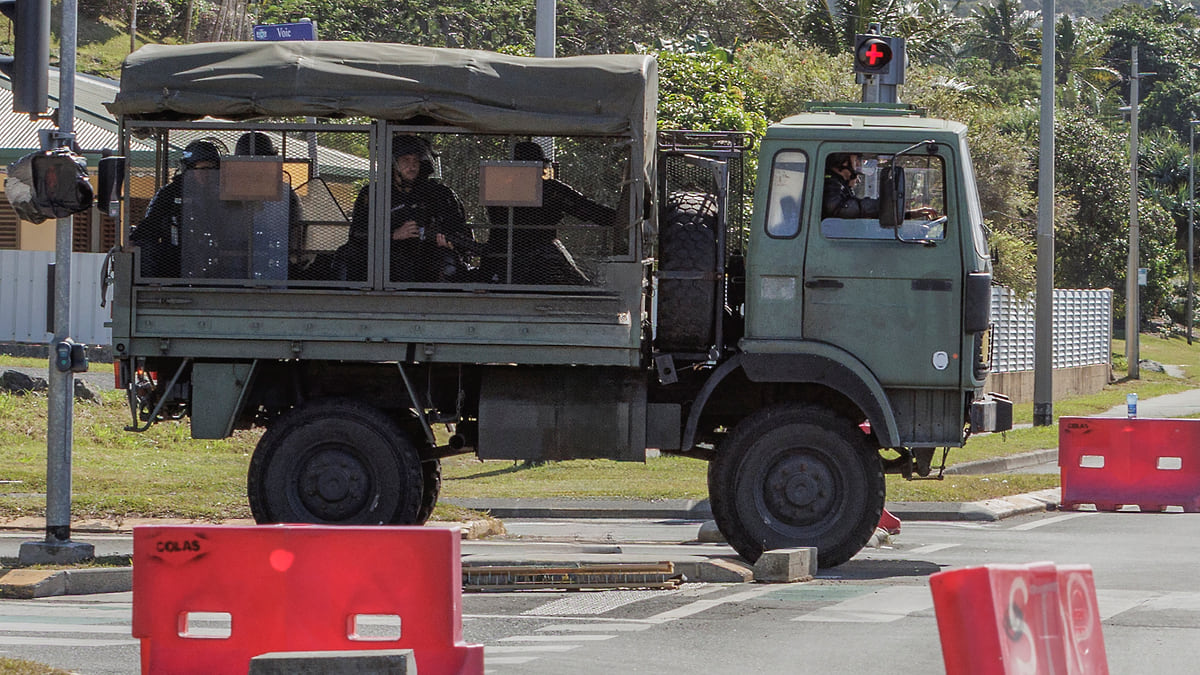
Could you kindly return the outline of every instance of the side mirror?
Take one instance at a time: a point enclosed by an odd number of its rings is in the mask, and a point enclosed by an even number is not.
[[[122,192],[125,175],[126,158],[122,156],[108,156],[99,160],[98,167],[98,188],[96,198],[96,204],[100,212],[112,217],[117,217],[119,213],[119,206],[123,196]]]
[[[882,169],[880,183],[880,207],[879,218],[882,227],[894,229],[899,227],[904,222],[906,194],[904,169],[893,164]]]

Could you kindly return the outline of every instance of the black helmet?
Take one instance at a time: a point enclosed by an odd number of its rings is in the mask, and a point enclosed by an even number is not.
[[[220,161],[220,153],[216,146],[212,142],[204,140],[197,140],[191,142],[184,148],[181,159],[181,166],[185,169],[191,169],[201,162],[212,162],[219,165]]]
[[[516,161],[536,161],[545,162],[546,160],[544,149],[540,144],[532,141],[523,141],[515,144],[513,151],[513,159]]]
[[[251,131],[244,134],[240,137],[236,143],[235,150],[235,155],[276,156],[277,152],[270,137],[261,132]]]
[[[392,145],[392,161],[395,162],[398,158],[408,155],[414,155],[418,157],[420,164],[419,179],[427,178],[435,173],[434,158],[435,154],[429,142],[421,137],[409,135],[401,135],[394,137]]]

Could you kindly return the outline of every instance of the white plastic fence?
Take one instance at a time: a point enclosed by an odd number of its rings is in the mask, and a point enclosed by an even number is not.
[[[1109,289],[1088,290],[1074,289],[1055,289],[1053,293],[1053,368],[1065,368],[1110,363],[1111,356],[1113,291]],[[992,373],[1034,371],[1035,306],[1031,300],[1017,297],[1010,289],[993,286],[992,303]]]
[[[11,342],[47,344],[53,336],[47,330],[47,266],[55,261],[55,252],[0,250],[0,342]],[[104,326],[110,317],[109,306],[99,307],[100,269],[105,255],[96,253],[73,253],[71,259],[71,312],[72,340],[91,345],[109,345],[111,341],[111,329]]]

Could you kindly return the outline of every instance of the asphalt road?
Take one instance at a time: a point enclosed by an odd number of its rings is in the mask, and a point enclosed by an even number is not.
[[[498,675],[608,675],[612,673],[878,673],[922,675],[944,671],[928,578],[937,571],[984,564],[1045,561],[1090,565],[1094,570],[1098,608],[1111,673],[1195,673],[1194,645],[1200,643],[1200,595],[1195,579],[1195,560],[1200,557],[1197,514],[1050,512],[991,522],[909,522],[885,548],[867,549],[843,566],[822,572],[815,581],[792,584],[685,584],[677,590],[535,591],[464,594],[462,608],[465,641],[484,645],[486,671]],[[0,601],[0,647],[10,656],[32,659],[86,675],[138,672],[138,646],[129,633],[133,595],[117,594]],[[503,556],[530,547],[614,557],[640,552],[669,556],[684,551],[718,552],[721,545],[680,544],[698,524],[681,521],[630,521],[624,526],[608,523],[598,541],[582,540],[583,527],[571,521],[512,521],[508,540],[463,543],[465,556]],[[421,621],[421,609],[398,609],[403,621]],[[555,527],[559,542],[546,540]],[[396,583],[404,583],[403,570],[397,570]]]

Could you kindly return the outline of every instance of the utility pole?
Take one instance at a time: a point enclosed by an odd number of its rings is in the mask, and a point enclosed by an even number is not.
[[[1186,304],[1187,326],[1187,342],[1190,346],[1193,341],[1194,303],[1194,238],[1195,184],[1194,159],[1195,155],[1195,127],[1200,121],[1195,119],[1194,112],[1189,122],[1189,198],[1188,202],[1189,218],[1189,224],[1187,240],[1187,261],[1188,279]]]
[[[47,475],[46,538],[40,542],[22,542],[19,552],[20,564],[73,563],[94,558],[94,547],[90,544],[70,541],[71,499],[71,459],[73,436],[74,377],[71,371],[50,366],[48,374]],[[59,131],[51,134],[51,146],[73,146],[74,86],[76,70],[77,0],[63,0],[60,38],[59,103]],[[57,218],[56,229],[56,251],[54,277],[54,335],[50,353],[54,355],[56,346],[65,341],[71,334],[70,317],[71,267],[73,217]]]
[[[1055,129],[1055,27],[1054,0],[1043,0],[1043,11],[1039,161],[1035,315],[1034,401],[1033,422],[1036,427],[1053,425],[1053,315],[1054,259]]]
[[[1131,122],[1130,133],[1130,222],[1126,293],[1126,358],[1128,366],[1127,376],[1131,379],[1140,379],[1139,356],[1139,335],[1140,319],[1138,275],[1139,258],[1138,195],[1138,105],[1140,77],[1138,59],[1138,47],[1135,43],[1131,48],[1130,118]]]
[[[556,0],[536,0],[535,13],[535,56],[543,58],[555,58],[556,52]]]

